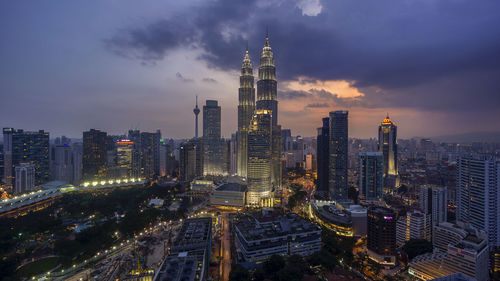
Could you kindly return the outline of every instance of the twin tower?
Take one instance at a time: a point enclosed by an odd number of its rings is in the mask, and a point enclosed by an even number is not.
[[[247,204],[257,206],[272,206],[275,192],[279,191],[281,186],[281,127],[278,123],[278,108],[276,71],[273,55],[267,34],[265,44],[262,50],[258,71],[257,92],[257,100],[255,96],[254,78],[252,64],[247,50],[243,60],[240,78],[238,114],[238,130],[237,134],[238,154],[238,175],[247,180]]]

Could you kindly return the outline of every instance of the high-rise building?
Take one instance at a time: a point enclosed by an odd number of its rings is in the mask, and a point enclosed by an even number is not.
[[[32,191],[35,189],[35,168],[33,164],[29,163],[21,163],[15,167],[15,193],[20,194]]]
[[[82,142],[72,143],[72,147],[73,169],[73,184],[75,185],[79,184],[82,179],[83,175],[83,144]]]
[[[153,133],[145,132],[141,132],[140,137],[141,135],[140,145],[141,143],[141,176],[147,179],[151,179],[157,174],[156,171],[157,164],[159,169],[159,142],[160,144],[159,132]]]
[[[371,259],[385,266],[394,266],[396,261],[396,214],[392,209],[376,206],[372,206],[368,209],[367,220],[367,244],[368,254]]]
[[[467,222],[477,228],[488,232],[489,246],[500,246],[500,162],[492,155],[464,155],[458,158],[457,165],[457,220]]]
[[[420,198],[420,207],[423,212],[431,216],[432,227],[440,223],[447,221],[447,187],[442,187],[430,185],[426,185],[421,187]]]
[[[53,173],[53,179],[57,181],[61,181],[67,183],[74,183],[74,175],[73,154],[73,150],[71,145],[66,143],[64,144],[56,145],[52,148],[53,154],[53,161],[52,165]]]
[[[247,194],[247,204],[252,205],[266,205],[268,201],[272,198],[271,167],[272,153],[271,154],[272,144],[272,126],[271,128],[272,119],[271,110],[256,110],[249,127],[248,138],[248,153],[247,176],[248,191]]]
[[[238,173],[238,151],[239,153],[238,147],[238,143],[237,132],[236,134],[232,134],[230,144],[230,167],[229,174],[232,175],[237,175]]]
[[[317,141],[317,171],[318,169],[317,178],[318,180],[317,193],[323,195],[328,195],[329,187],[329,148],[330,144],[329,129],[330,128],[329,123],[330,122],[328,117],[322,119],[323,125],[322,127],[317,129],[318,130]]]
[[[248,146],[247,137],[250,124],[255,108],[255,94],[253,70],[251,61],[248,54],[248,50],[246,50],[241,69],[239,93],[238,94],[238,127],[237,138],[238,150],[237,157],[238,169],[238,176],[246,178],[247,166],[248,156],[247,158]]]
[[[266,35],[266,41],[261,53],[260,62],[258,73],[257,90],[257,96],[256,109],[266,110],[272,114],[271,129],[272,138],[271,139],[272,144],[271,157],[271,184],[276,190],[281,188],[281,150],[282,146],[281,141],[281,127],[278,123],[278,111],[277,90],[276,69],[274,61],[272,49],[271,49],[268,35]]]
[[[203,175],[223,175],[222,166],[222,158],[223,156],[221,142],[221,108],[216,100],[207,100],[205,106],[203,106]]]
[[[117,152],[116,159],[116,163],[120,170],[120,177],[139,177],[138,171],[134,171],[133,167],[134,167],[135,161],[138,161],[137,156],[134,152],[135,143],[133,141],[126,139],[122,140],[116,141],[116,148]]]
[[[160,176],[165,177],[167,177],[172,176],[176,165],[174,153],[171,144],[169,143],[165,140],[161,139],[160,152]]]
[[[396,231],[396,242],[398,246],[404,245],[408,240],[413,239],[425,239],[429,241],[431,240],[431,222],[430,215],[425,214],[419,211],[415,210],[416,211],[408,212],[405,216],[401,216],[397,222]]]
[[[331,199],[347,199],[348,183],[348,111],[335,111],[330,113],[330,118],[329,122],[330,130],[329,165],[329,191]]]
[[[13,188],[15,181],[15,167],[21,163],[30,163],[34,165],[35,169],[35,186],[49,181],[50,177],[49,137],[49,133],[42,130],[35,132],[31,132],[20,130],[15,130],[12,128],[4,128],[3,133],[4,141],[3,145],[4,155],[4,182],[8,188]]]
[[[398,164],[397,159],[398,155],[397,132],[397,127],[394,122],[391,121],[388,115],[381,123],[379,127],[379,134],[378,151],[383,153],[384,157],[384,176],[387,175],[395,176],[398,175]]]
[[[359,195],[365,199],[371,201],[381,201],[383,198],[383,154],[380,152],[359,152]]]
[[[97,180],[106,178],[107,172],[107,133],[96,129],[90,129],[90,131],[83,132],[83,179],[87,181],[93,180]]]
[[[179,151],[179,176],[180,180],[184,181],[189,182],[198,177],[203,176],[203,161],[202,140],[199,138],[194,138],[190,140],[181,144]]]

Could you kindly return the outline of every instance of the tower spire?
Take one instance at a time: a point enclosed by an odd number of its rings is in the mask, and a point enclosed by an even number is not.
[[[198,95],[196,95],[196,102],[194,110],[193,108],[193,112],[195,115],[195,138],[198,138],[198,116],[200,112],[200,109],[198,107]]]

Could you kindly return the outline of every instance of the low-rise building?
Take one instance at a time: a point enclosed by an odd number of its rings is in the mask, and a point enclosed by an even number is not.
[[[153,280],[158,281],[201,281],[206,280],[209,265],[212,241],[212,218],[197,218],[185,220],[172,244],[169,255],[165,257]]]
[[[244,185],[237,183],[225,183],[220,185],[211,193],[210,198],[210,205],[220,207],[239,208],[243,208],[246,203],[246,193],[247,189],[246,185]]]
[[[236,219],[234,226],[235,238],[238,253],[240,261],[256,264],[263,262],[273,255],[300,255],[305,256],[321,250],[321,229],[317,226],[302,218],[297,215],[288,213],[290,214],[277,214],[257,216],[244,216]]]
[[[338,235],[352,237],[353,235],[353,225],[351,217],[348,213],[344,211],[342,207],[338,205],[331,201],[317,201],[312,204],[313,213],[320,224],[336,232]]]

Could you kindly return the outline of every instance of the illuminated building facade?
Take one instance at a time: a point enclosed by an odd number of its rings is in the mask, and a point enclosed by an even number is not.
[[[207,100],[205,106],[203,106],[203,175],[223,175],[223,158],[221,138],[221,108],[216,100]]]
[[[271,184],[275,189],[279,189],[281,186],[281,127],[278,123],[278,111],[277,90],[276,69],[274,61],[273,54],[269,41],[269,38],[266,34],[266,41],[261,54],[260,63],[258,73],[256,110],[266,110],[272,113],[272,118],[270,131],[272,135],[271,140]],[[249,150],[251,149],[249,143]]]
[[[329,118],[327,117],[322,119],[323,125],[321,128],[318,128],[317,143],[317,169],[318,173],[317,177],[318,181],[317,189],[316,193],[323,195],[328,195],[329,175]]]
[[[34,165],[35,169],[35,186],[49,181],[50,175],[49,141],[49,133],[42,130],[35,132],[24,131],[20,129],[16,130],[12,128],[3,128],[3,134],[4,140],[3,144],[4,156],[4,182],[8,188],[13,188],[15,183],[15,167],[22,163],[30,163]]]
[[[384,176],[389,175],[394,176],[398,176],[398,162],[397,158],[398,154],[397,133],[397,127],[394,122],[391,121],[388,115],[385,119],[384,119],[379,127],[379,134],[378,151],[383,153],[384,157]]]
[[[383,173],[384,169],[383,162],[383,154],[380,152],[359,152],[359,195],[365,198],[365,200],[372,201],[381,201],[383,198]]]
[[[272,115],[270,110],[256,110],[250,124],[248,135],[248,153],[247,176],[248,189],[247,198],[247,204],[252,205],[266,205],[265,203],[272,199],[271,168],[272,157],[271,153],[272,143]]]
[[[494,155],[464,155],[458,158],[457,165],[457,220],[470,223],[471,225],[488,233],[489,241],[489,246],[500,246],[500,164]]]
[[[82,162],[83,168],[83,179],[87,181],[97,180],[106,178],[107,168],[107,148],[106,143],[107,137],[107,133],[96,129],[90,129],[92,130],[83,133],[83,158]]]
[[[396,214],[392,209],[376,206],[372,206],[368,209],[367,218],[367,244],[368,254],[371,259],[384,266],[394,266],[396,263]]]
[[[255,108],[255,96],[254,79],[252,66],[247,50],[244,57],[241,70],[240,81],[240,86],[238,96],[239,105],[238,106],[238,121],[237,144],[237,169],[239,177],[247,178],[248,144],[248,131]]]
[[[329,114],[330,141],[329,144],[329,194],[332,199],[347,199],[348,183],[348,111],[334,111]]]
[[[121,140],[116,142],[116,146],[117,152],[116,160],[117,164],[121,171],[121,177],[138,177],[139,175],[138,171],[133,169],[138,164],[134,163],[140,159],[137,159],[137,155],[134,151],[135,143],[130,140]]]
[[[416,211],[408,212],[405,216],[401,216],[397,222],[396,231],[396,242],[398,246],[403,246],[408,240],[413,239],[425,239],[429,241],[431,240],[431,220],[430,215],[425,214],[419,211],[415,210]]]

